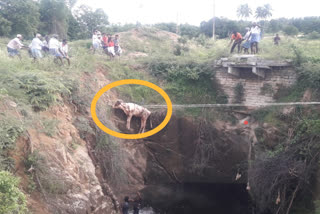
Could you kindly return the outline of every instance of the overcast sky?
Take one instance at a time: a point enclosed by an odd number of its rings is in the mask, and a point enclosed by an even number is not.
[[[213,12],[213,0],[142,0],[79,0],[78,5],[82,4],[86,4],[94,8],[103,8],[108,15],[110,23],[119,23],[123,24],[128,23],[135,23],[138,21],[144,24],[150,24],[162,22],[172,22],[187,23],[199,26],[201,21],[211,19]],[[241,4],[248,3],[253,10],[254,11],[256,7],[268,3],[273,7],[273,18],[287,17],[288,18],[295,17],[316,16],[320,16],[320,0],[305,0],[301,1],[295,0],[216,0],[216,16],[221,17],[226,17],[232,19],[237,19],[236,12],[237,7]]]

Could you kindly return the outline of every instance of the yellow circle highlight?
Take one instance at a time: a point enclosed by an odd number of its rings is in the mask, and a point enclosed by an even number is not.
[[[124,79],[126,80],[122,80],[111,83],[107,85],[98,91],[94,97],[91,104],[91,112],[92,118],[98,127],[105,132],[115,137],[126,139],[139,139],[148,137],[153,135],[157,133],[163,129],[168,123],[169,122],[172,115],[172,104],[170,99],[166,92],[163,89],[156,85],[147,81],[140,80],[134,79]],[[99,99],[103,94],[112,88],[113,88],[117,86],[126,85],[126,84],[130,84],[141,85],[146,86],[158,92],[164,99],[166,103],[167,107],[167,113],[165,118],[161,124],[160,124],[155,128],[149,131],[144,133],[134,134],[125,134],[114,131],[104,126],[98,118],[96,114],[96,106]]]

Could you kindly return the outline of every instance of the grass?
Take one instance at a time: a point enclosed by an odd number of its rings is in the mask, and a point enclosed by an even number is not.
[[[42,124],[42,129],[41,131],[45,133],[47,136],[52,137],[56,135],[57,131],[57,126],[59,123],[59,121],[55,119],[47,119],[43,118],[40,120],[41,126]]]
[[[279,46],[274,45],[271,37],[267,38],[263,38],[260,43],[260,56],[267,59],[293,59],[295,56],[292,47],[295,46],[300,49],[302,50],[304,55],[311,59],[314,58],[319,58],[320,54],[320,49],[318,48],[320,44],[320,40],[307,40],[299,39],[292,37],[283,37],[281,42]]]

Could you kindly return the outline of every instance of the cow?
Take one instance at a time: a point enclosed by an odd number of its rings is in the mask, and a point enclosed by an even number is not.
[[[141,119],[141,126],[139,130],[139,133],[143,133],[145,132],[146,122],[148,118],[151,114],[151,112],[147,109],[139,105],[132,103],[125,103],[121,100],[117,100],[113,107],[113,108],[118,109],[122,109],[127,116],[127,122],[126,127],[129,131],[130,129],[130,123],[133,116],[142,118]]]

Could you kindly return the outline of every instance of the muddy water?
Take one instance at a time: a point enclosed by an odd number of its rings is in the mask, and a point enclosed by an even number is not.
[[[156,212],[150,207],[146,207],[142,209],[141,209],[139,213],[140,214],[156,214]],[[133,211],[129,211],[129,214],[133,214]]]
[[[186,183],[182,185],[149,186],[150,187],[142,191],[144,202],[154,208],[154,212],[149,213],[174,214],[183,214],[206,213],[216,212],[220,214],[245,214],[249,213],[250,202],[249,201],[249,196],[246,190],[246,184],[201,183]]]

